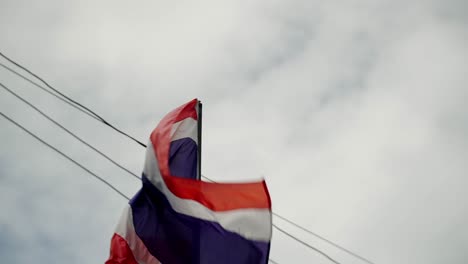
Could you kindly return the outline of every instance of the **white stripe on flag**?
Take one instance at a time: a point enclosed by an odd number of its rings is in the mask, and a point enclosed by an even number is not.
[[[133,216],[131,207],[127,203],[127,205],[123,212],[115,231],[115,233],[119,235],[126,240],[129,247],[132,251],[134,257],[136,261],[140,264],[161,264],[148,250],[144,243],[138,236],[135,231],[133,223]]]
[[[173,124],[171,130],[171,141],[172,141],[183,138],[189,138],[193,139],[198,145],[197,131],[198,133],[197,126],[197,120],[195,120],[191,118],[187,118],[183,120]]]
[[[238,234],[247,239],[258,241],[270,242],[271,237],[271,224],[272,226],[271,211],[268,209],[239,209],[220,212],[213,211],[196,201],[189,199],[183,199],[176,196],[170,191],[161,177],[153,146],[150,140],[147,147],[146,159],[144,167],[144,173],[154,186],[165,195],[174,210],[179,213],[205,220],[219,223],[224,229]]]

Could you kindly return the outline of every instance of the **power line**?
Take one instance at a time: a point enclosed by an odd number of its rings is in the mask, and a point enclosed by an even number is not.
[[[50,85],[43,79],[28,69],[5,55],[1,52],[0,51],[0,56],[1,56],[8,61],[34,77],[40,81],[56,93],[60,95],[76,105],[80,107],[88,112],[88,114],[92,115],[97,119],[101,121],[104,120],[92,111],[91,110],[72,99],[67,96],[54,88]],[[8,68],[11,72],[15,72],[10,68],[4,66],[4,68]]]
[[[77,110],[87,115],[96,120],[101,122],[101,120],[95,116],[86,111],[79,107],[71,103],[62,97],[52,92],[48,89],[27,77],[0,62],[0,66],[14,74],[30,83],[53,96],[67,104],[71,106]]]
[[[15,121],[0,111],[0,115],[10,122],[12,123],[22,130],[27,133],[35,139],[70,161],[99,180],[103,183],[105,184],[117,193],[123,197],[128,200],[130,200],[130,198],[124,194],[111,184],[98,175],[91,171],[83,165],[76,161],[72,158],[65,154],[61,151],[45,141],[26,128]],[[270,258],[269,257],[269,261],[275,264],[279,264],[279,263]]]
[[[132,172],[128,169],[121,165],[105,154],[72,132],[46,114],[31,103],[17,94],[11,90],[6,86],[4,84],[0,83],[0,87],[1,87],[21,101],[26,104],[40,114],[51,122],[58,127],[91,149],[118,167],[134,177],[138,179],[141,179],[138,175]]]
[[[37,136],[33,133],[0,111],[0,115],[7,120],[30,135],[43,144],[56,152],[85,171],[100,181],[105,184],[117,193],[128,200],[131,199],[128,197],[120,191],[110,183],[99,176],[95,173],[91,171],[87,168],[64,153]]]
[[[113,126],[93,111],[70,98],[48,84],[48,83],[25,67],[17,63],[0,52],[0,56],[32,75],[58,94],[65,98],[64,99],[48,90],[45,87],[41,86],[23,75],[0,63],[1,66],[13,73],[61,100],[72,106],[82,112],[107,125],[116,131],[126,136],[146,148],[146,145]],[[272,214],[310,234],[349,254],[370,264],[374,264],[374,263],[363,257],[321,236],[316,233],[311,231],[276,213],[272,212]],[[21,100],[29,105],[48,119],[74,137],[122,169],[126,171],[136,178],[141,179],[139,176],[133,173],[108,157],[104,154],[79,138],[58,123],[47,116],[28,102],[19,97],[3,85],[0,84],[3,87],[19,98]],[[295,240],[312,248],[314,248],[303,241],[302,241],[294,237]],[[203,175],[201,176],[211,182],[216,182]],[[276,228],[281,231],[277,226],[273,225]]]
[[[328,255],[322,251],[316,248],[301,240],[297,238],[291,234],[284,230],[274,224],[273,223],[273,227],[274,227],[279,231],[293,239],[298,242],[312,250],[317,252],[328,259],[332,262],[336,264],[340,264],[340,263],[332,258]]]
[[[322,251],[299,239],[294,236],[281,228],[274,224],[272,224],[274,228],[281,232],[290,237],[296,241],[307,247],[312,250],[315,251],[324,256],[333,262],[337,264],[341,264],[326,254]],[[211,182],[215,183],[217,182],[203,175],[201,176]],[[277,215],[276,213],[272,212],[273,215]]]
[[[300,229],[303,231],[308,233],[318,238],[323,241],[324,241],[333,246],[361,260],[370,264],[374,264],[374,263],[367,259],[341,246],[322,236],[310,230],[303,227],[284,217],[278,214],[273,212],[273,216],[274,215],[279,218]]]
[[[119,133],[131,139],[140,145],[144,147],[146,147],[146,145],[138,140],[119,129],[112,125],[99,115],[94,112],[87,107],[72,99],[56,89],[50,85],[44,80],[40,77],[29,70],[25,67],[16,62],[5,55],[1,52],[0,51],[0,56],[1,56],[11,63],[25,71],[33,76],[40,81],[49,88],[60,95],[68,100],[72,103],[78,106],[87,111],[101,121],[101,122],[110,127]]]
[[[343,247],[324,237],[300,225],[295,223],[287,218],[280,215],[272,211],[272,214],[277,217],[300,229],[318,238],[323,241],[324,241],[333,246],[357,258],[370,264],[374,264],[374,263],[367,259]],[[215,181],[203,175],[202,176],[202,177],[209,181],[214,183]],[[279,230],[274,224],[273,226]]]

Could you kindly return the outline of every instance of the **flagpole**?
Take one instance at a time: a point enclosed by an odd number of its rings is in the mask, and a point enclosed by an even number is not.
[[[201,180],[201,170],[202,138],[202,105],[201,101],[198,100],[198,106],[197,127],[197,164],[197,170],[198,168],[197,176],[197,180]],[[197,242],[195,243],[196,247],[194,249],[194,264],[201,264],[200,255],[201,257],[201,247],[200,226],[197,226],[195,231],[194,229],[194,235]]]
[[[197,163],[198,161],[197,167],[198,171],[197,176],[197,180],[201,180],[201,168],[202,140],[202,105],[201,101],[198,101],[198,112],[197,125],[198,129],[197,138],[198,143],[197,146]]]

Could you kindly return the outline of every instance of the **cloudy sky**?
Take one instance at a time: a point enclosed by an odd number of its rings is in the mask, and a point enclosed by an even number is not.
[[[204,104],[203,174],[218,181],[238,181],[265,177],[272,196],[274,211],[380,264],[411,263],[468,263],[468,107],[468,3],[462,0],[382,0],[316,1],[312,0],[196,1],[57,1],[0,0],[0,51],[22,63],[70,96],[93,109],[117,126],[145,142],[162,115],[197,96]],[[110,238],[126,201],[83,171],[37,142],[5,120],[0,118],[0,259],[2,263],[103,263],[108,254]],[[73,131],[139,175],[142,169],[144,149],[1,68],[0,82],[32,102]],[[139,189],[140,183],[56,128],[1,88],[0,93],[0,111],[16,120],[114,184],[130,197]],[[274,232],[271,257],[280,264],[331,263],[324,258],[278,232]],[[363,263],[274,217],[278,225],[326,252],[344,264]]]

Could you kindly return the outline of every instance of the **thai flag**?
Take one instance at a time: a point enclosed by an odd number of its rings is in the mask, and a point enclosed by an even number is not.
[[[198,100],[195,99],[179,107],[165,116],[151,135],[146,154],[146,159],[142,179],[142,188],[130,201],[123,213],[111,241],[110,257],[105,264],[143,264],[267,264],[272,232],[271,203],[265,182],[225,184],[204,182],[197,179],[197,118]]]

